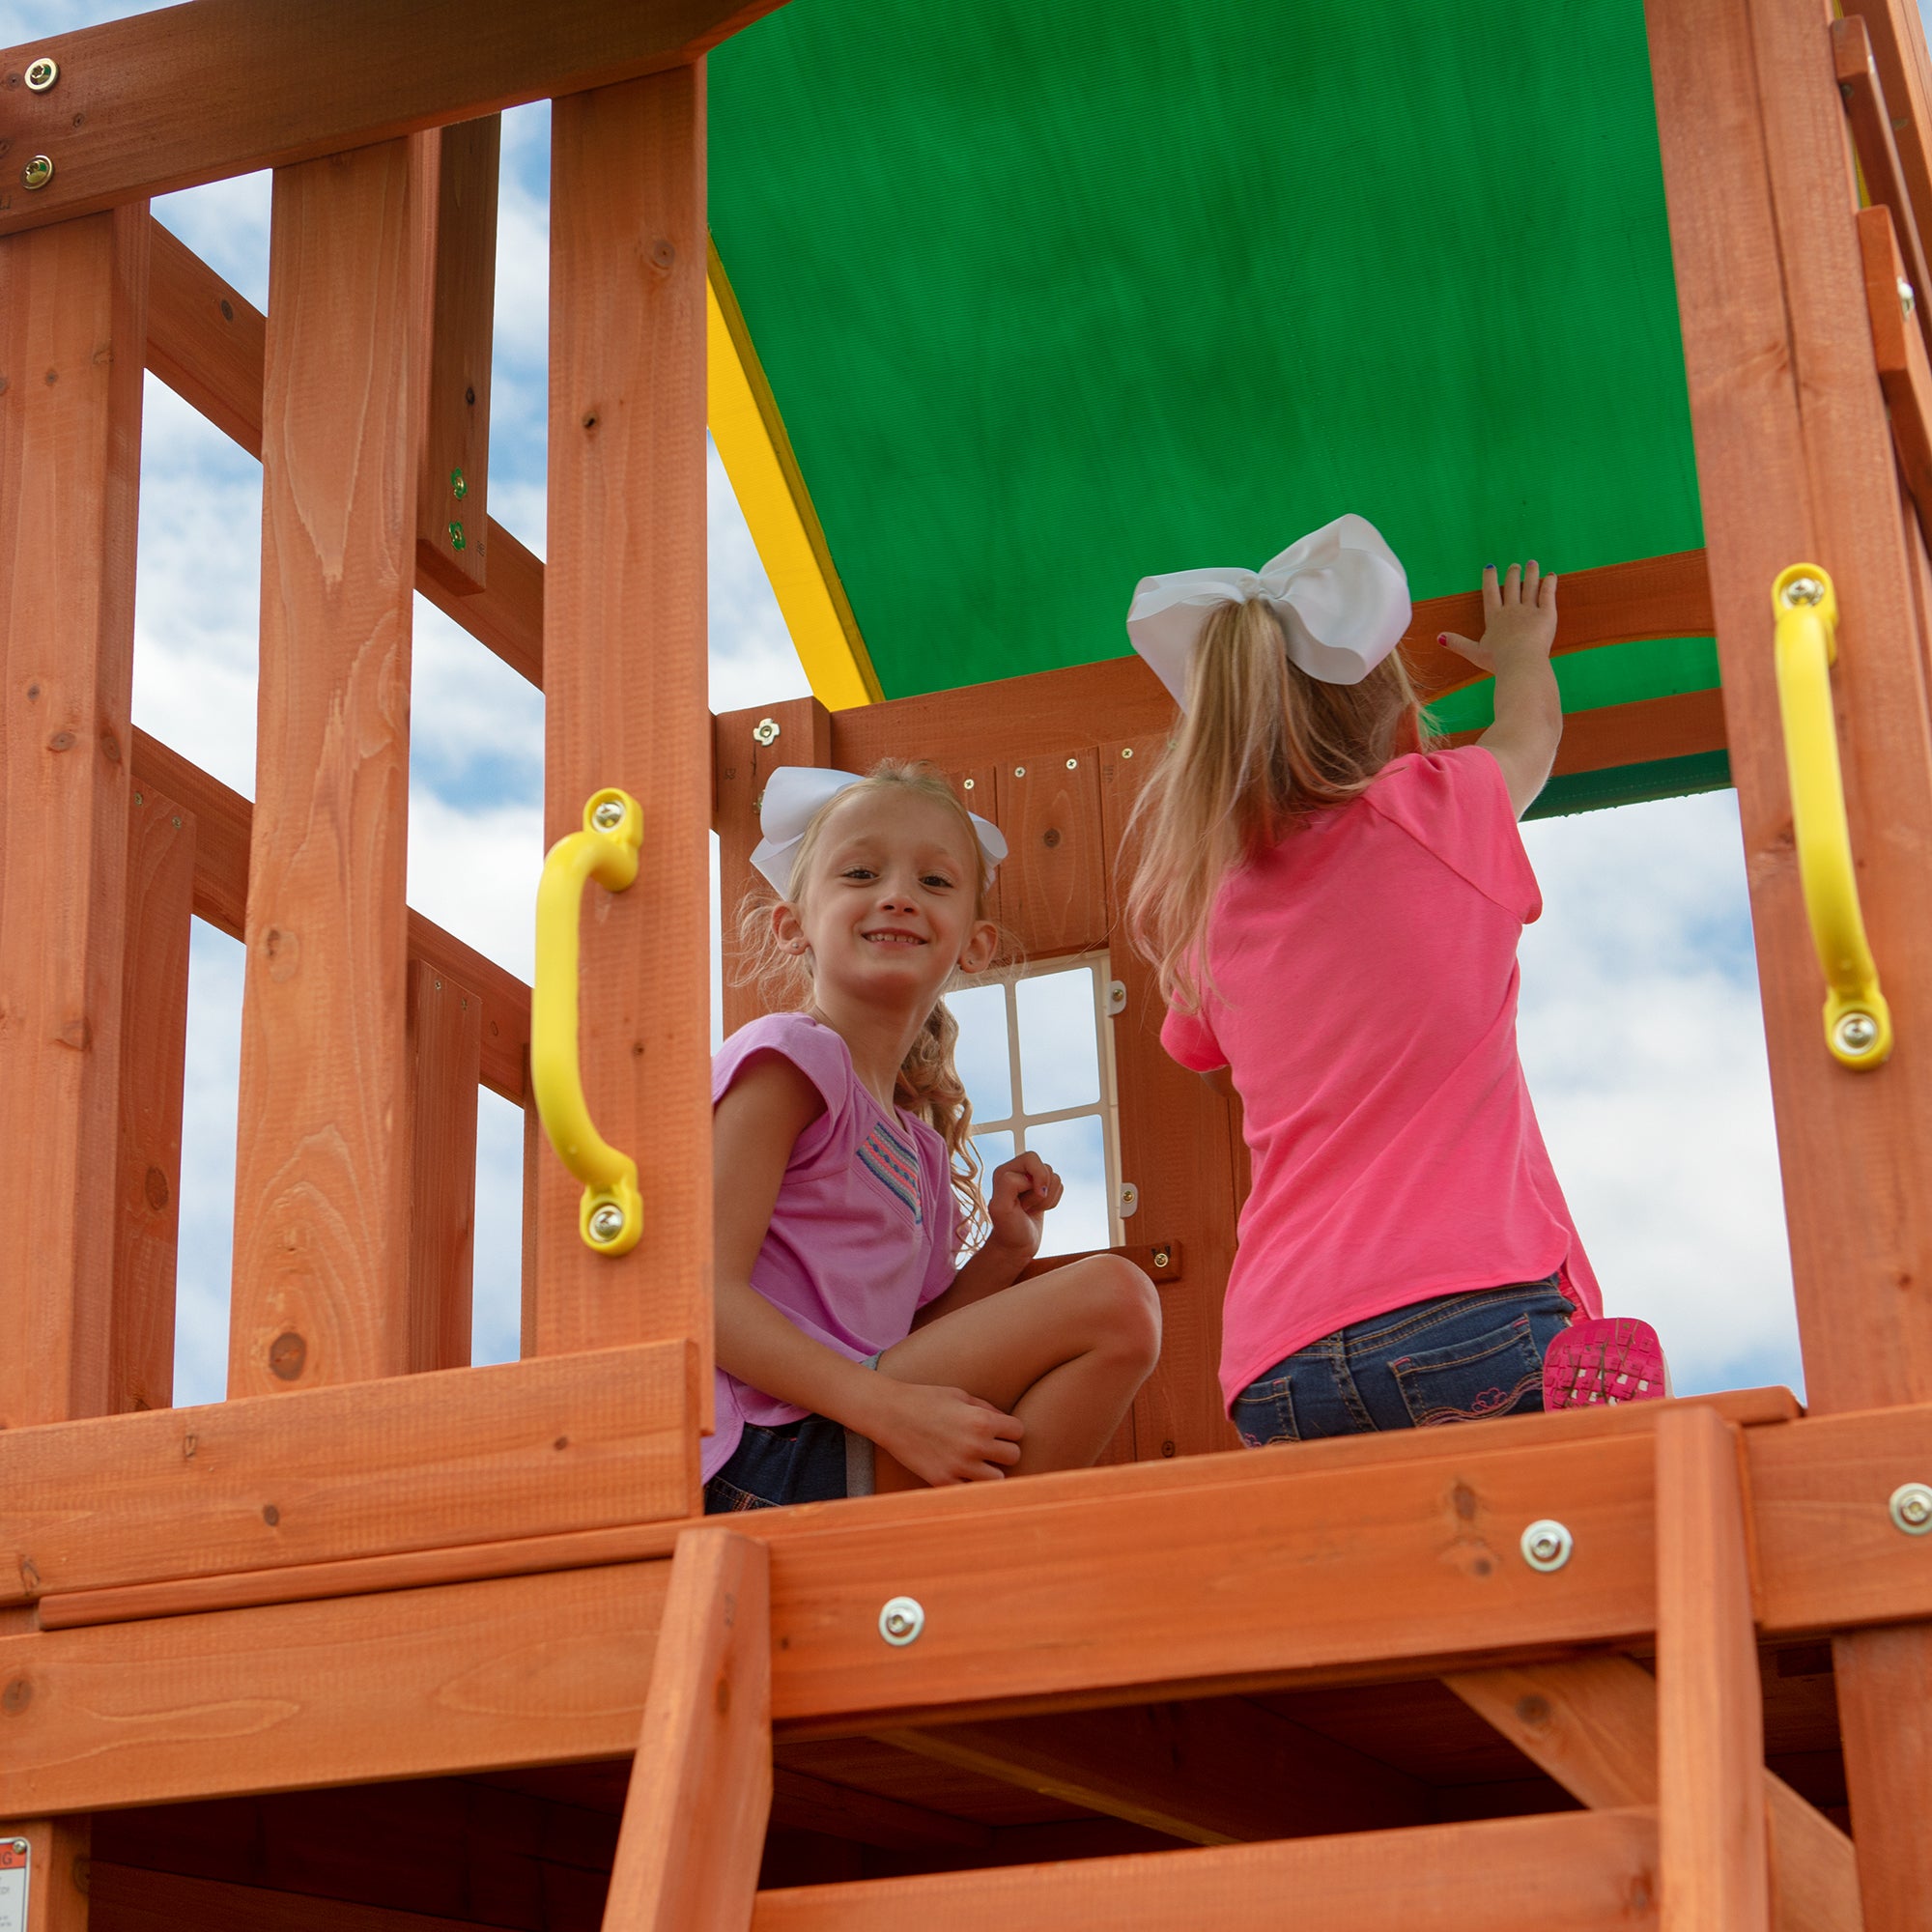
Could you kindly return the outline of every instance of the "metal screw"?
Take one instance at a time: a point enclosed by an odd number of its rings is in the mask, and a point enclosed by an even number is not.
[[[777,720],[767,717],[760,720],[753,729],[753,737],[760,747],[770,747],[781,734],[781,728]]]
[[[133,802],[136,807],[140,807],[144,805],[144,794],[137,790],[133,795]]]
[[[36,155],[24,166],[21,173],[22,186],[29,191],[36,191],[44,187],[54,176],[54,164],[51,158],[44,155]]]
[[[890,1599],[882,1607],[878,1621],[880,1635],[894,1647],[903,1647],[914,1641],[923,1631],[925,1615],[923,1605],[913,1598],[902,1596]]]
[[[1132,746],[1122,747],[1121,754],[1123,759],[1132,759],[1134,753]]]
[[[976,781],[971,778],[967,778],[962,781],[962,786],[965,791],[973,791],[976,787]]]
[[[450,484],[453,494],[459,500],[467,497],[468,487],[464,472],[459,468],[451,469]]]
[[[1136,1185],[1130,1181],[1122,1183],[1119,1198],[1119,1211],[1122,1219],[1131,1218],[1138,1208],[1138,1190]]]
[[[1537,1572],[1550,1573],[1561,1569],[1569,1560],[1574,1545],[1572,1533],[1564,1523],[1554,1520],[1539,1520],[1526,1526],[1520,1540],[1520,1549],[1526,1563]]]
[[[467,548],[464,526],[460,521],[451,520],[446,526],[453,551],[462,552]]]
[[[1170,1250],[1163,1247],[1154,1250],[1151,1259],[1154,1267],[1164,1269],[1169,1265],[1171,1258]]]
[[[1889,1514],[1896,1527],[1906,1535],[1920,1536],[1932,1531],[1932,1487],[1917,1482],[1910,1482],[1900,1486],[1889,1498]]]
[[[625,810],[621,801],[614,799],[607,799],[598,804],[591,814],[593,826],[604,832],[614,832],[622,826],[625,816]]]
[[[18,1855],[23,1856],[27,1855],[30,1849],[29,1842],[23,1838],[15,1838],[13,1842],[13,1850]]]
[[[172,828],[178,830],[182,828],[183,818],[178,814],[172,816],[171,821]]]
[[[1916,310],[1916,295],[1912,283],[1900,276],[1896,284],[1903,313],[1910,317]]]
[[[1077,769],[1078,765],[1078,758],[1068,757],[1065,762],[1065,768],[1070,771]]]
[[[1023,766],[1015,766],[1013,775],[1017,778],[1025,778],[1027,769]]]
[[[621,1236],[625,1226],[624,1210],[613,1203],[606,1203],[595,1208],[589,1217],[588,1228],[593,1239],[606,1245]]]
[[[44,93],[53,87],[59,76],[58,63],[51,57],[43,56],[36,59],[27,68],[25,73],[25,83],[30,91],[37,93]]]
[[[1825,595],[1825,586],[1817,578],[1803,576],[1793,580],[1783,587],[1782,598],[1788,607],[1814,606],[1822,602]]]
[[[1854,1010],[1841,1016],[1834,1027],[1834,1037],[1841,1050],[1856,1056],[1870,1052],[1878,1041],[1879,1030],[1876,1020],[1866,1012]]]
[[[1117,1016],[1124,1010],[1127,1003],[1127,990],[1123,981],[1119,980],[1111,980],[1108,986],[1107,1010],[1109,1016]]]

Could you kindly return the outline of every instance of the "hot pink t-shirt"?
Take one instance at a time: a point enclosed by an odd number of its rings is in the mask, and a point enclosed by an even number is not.
[[[1208,956],[1216,986],[1197,1015],[1169,1012],[1161,1038],[1175,1060],[1199,1071],[1228,1065],[1242,1100],[1254,1176],[1227,1290],[1220,1381],[1228,1403],[1283,1357],[1343,1327],[1430,1297],[1561,1275],[1565,1291],[1590,1315],[1601,1313],[1599,1290],[1545,1150],[1517,1053],[1518,939],[1542,903],[1499,766],[1489,752],[1473,747],[1395,758],[1356,800],[1319,813],[1262,857],[1232,871],[1211,917]]]
[[[951,1286],[961,1230],[944,1143],[934,1129],[899,1109],[888,1114],[857,1077],[846,1043],[837,1032],[801,1013],[766,1015],[736,1031],[713,1058],[714,1107],[753,1055],[773,1052],[796,1065],[814,1085],[826,1108],[801,1133],[794,1145],[763,1244],[752,1269],[752,1286],[807,1334],[852,1360],[863,1360],[907,1338],[916,1311]],[[716,1430],[702,1448],[702,1476],[707,1482],[735,1451],[747,1422],[768,1426],[798,1420],[808,1412],[756,1389],[720,1368],[716,1375]]]

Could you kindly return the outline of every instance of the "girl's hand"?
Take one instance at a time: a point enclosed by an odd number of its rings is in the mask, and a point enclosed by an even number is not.
[[[874,1440],[911,1472],[931,1486],[1004,1479],[1009,1468],[1019,1462],[1024,1424],[960,1388],[882,1381],[880,1395],[890,1391],[886,1414],[874,1428]]]
[[[1438,641],[1492,674],[1513,663],[1548,661],[1557,630],[1557,576],[1542,577],[1533,558],[1525,566],[1510,565],[1499,581],[1495,565],[1485,566],[1482,582],[1486,629],[1480,642],[1450,633],[1439,634]]]
[[[1019,1255],[1029,1262],[1037,1251],[1042,1237],[1042,1218],[1062,1198],[1065,1186],[1056,1173],[1036,1153],[1028,1151],[995,1169],[986,1197],[990,1229],[987,1244]]]

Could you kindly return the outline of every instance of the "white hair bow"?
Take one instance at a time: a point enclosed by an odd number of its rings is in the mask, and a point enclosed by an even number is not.
[[[1144,578],[1136,587],[1126,621],[1130,640],[1179,704],[1185,706],[1189,663],[1208,614],[1216,605],[1260,598],[1273,609],[1288,638],[1288,656],[1305,672],[1323,683],[1357,684],[1391,652],[1408,626],[1411,611],[1404,568],[1377,529],[1363,517],[1347,513],[1283,551],[1258,573],[1240,568],[1210,567]]]
[[[788,895],[792,867],[803,837],[817,812],[840,792],[863,781],[860,775],[832,768],[782,766],[773,771],[767,781],[760,809],[762,838],[751,856],[751,863],[781,895]],[[1008,855],[1008,843],[997,827],[978,814],[969,812],[986,872],[990,873]]]

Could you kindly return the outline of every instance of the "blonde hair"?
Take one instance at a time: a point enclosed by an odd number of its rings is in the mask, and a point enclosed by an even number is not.
[[[792,859],[789,894],[782,898],[768,887],[749,892],[737,916],[740,958],[733,983],[753,984],[770,1011],[800,1010],[810,1002],[813,971],[809,954],[787,952],[778,940],[770,913],[781,901],[800,914],[825,827],[838,807],[873,791],[896,790],[931,800],[952,812],[975,866],[974,920],[985,920],[990,875],[969,813],[939,771],[926,762],[882,759],[866,778],[830,798],[812,816]],[[971,1137],[972,1107],[953,1060],[959,1027],[942,998],[937,999],[898,1069],[895,1094],[900,1105],[937,1131],[946,1148],[952,1186],[965,1217],[968,1241],[976,1241],[989,1225],[980,1179],[983,1164]]]
[[[1208,617],[1189,666],[1186,709],[1163,758],[1146,784],[1128,828],[1140,855],[1125,905],[1125,926],[1134,945],[1156,967],[1163,999],[1183,1011],[1196,1011],[1212,980],[1207,957],[1210,916],[1228,871],[1273,845],[1317,812],[1356,797],[1398,752],[1432,742],[1399,650],[1353,686],[1315,680],[1291,661],[1280,619],[1259,599],[1217,606]]]

